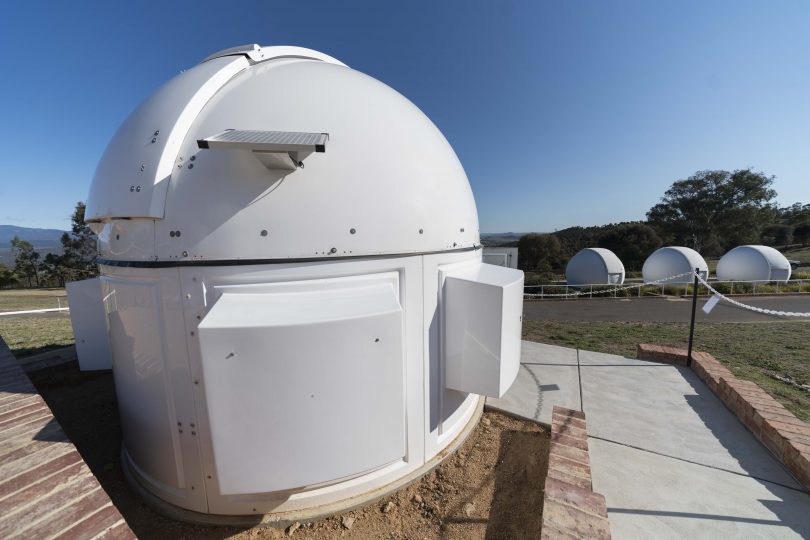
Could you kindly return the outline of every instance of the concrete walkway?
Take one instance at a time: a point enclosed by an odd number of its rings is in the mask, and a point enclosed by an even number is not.
[[[613,538],[810,538],[810,497],[775,458],[759,443],[690,369],[610,355],[523,341],[522,365],[515,384],[502,399],[487,399],[487,406],[548,424],[554,404],[586,412],[594,490],[605,495]]]

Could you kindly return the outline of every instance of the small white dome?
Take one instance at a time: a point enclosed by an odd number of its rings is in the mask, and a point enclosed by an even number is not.
[[[642,269],[644,283],[654,282],[672,284],[685,284],[693,282],[693,278],[690,274],[676,278],[671,278],[671,276],[693,272],[697,268],[704,279],[708,277],[708,265],[702,256],[696,251],[688,247],[673,246],[659,248],[647,258]]]
[[[585,248],[573,256],[567,264],[565,275],[567,283],[571,285],[606,284],[623,284],[625,276],[625,269],[623,263],[612,251],[602,248]]]
[[[792,269],[788,260],[783,254],[771,247],[759,245],[746,245],[736,247],[725,254],[718,263],[716,272],[718,279],[732,281],[786,281],[790,279]]]

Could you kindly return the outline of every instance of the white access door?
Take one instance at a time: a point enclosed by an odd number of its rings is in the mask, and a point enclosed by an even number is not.
[[[80,371],[101,370],[107,370],[112,369],[112,357],[105,310],[102,299],[102,286],[99,278],[94,278],[66,283],[66,287],[70,308],[71,322],[74,336]]]
[[[454,390],[500,398],[506,393],[516,378],[520,363],[524,275],[522,271],[488,264],[465,264],[443,270],[444,284],[443,321],[445,365],[445,385]]]
[[[325,483],[370,471],[405,457],[403,314],[398,298],[397,273],[388,273],[366,278],[343,278],[226,289],[199,325],[203,380],[208,410],[215,468],[221,493],[229,495],[278,491]]]

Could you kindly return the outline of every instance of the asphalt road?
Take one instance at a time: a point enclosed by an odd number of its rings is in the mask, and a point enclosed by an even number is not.
[[[524,301],[524,317],[529,320],[542,320],[549,319],[571,321],[634,321],[657,322],[689,322],[691,313],[691,299],[671,298],[651,298],[612,299],[596,299],[540,300]],[[810,318],[780,317],[766,315],[742,309],[722,301],[707,316],[701,309],[709,297],[698,297],[696,320],[707,322],[761,322],[785,320],[810,320]],[[784,311],[803,312],[810,312],[810,294],[805,295],[757,297],[735,296],[735,300],[761,308]]]

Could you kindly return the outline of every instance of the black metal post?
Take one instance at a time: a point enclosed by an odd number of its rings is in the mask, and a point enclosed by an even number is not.
[[[692,360],[693,341],[694,333],[696,309],[698,285],[698,278],[699,268],[696,268],[694,278],[692,300],[692,306],[690,328],[688,348],[687,366],[691,366]]]

